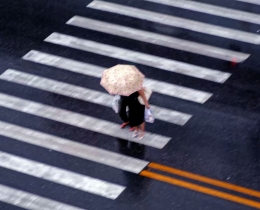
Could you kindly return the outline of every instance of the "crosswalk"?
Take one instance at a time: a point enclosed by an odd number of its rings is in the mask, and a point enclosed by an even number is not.
[[[214,69],[179,61],[172,55],[172,59],[153,55],[149,52],[140,52],[102,42],[79,37],[65,33],[53,32],[42,41],[51,45],[64,47],[68,50],[78,50],[82,53],[91,53],[95,56],[104,57],[111,60],[118,59],[128,63],[145,66],[147,70],[164,74],[178,74],[195,81],[206,81],[220,86],[230,78],[231,74],[221,69]],[[0,106],[12,111],[18,115],[31,116],[83,129],[87,132],[112,138],[122,139],[144,145],[156,149],[163,149],[173,138],[160,132],[150,132],[148,127],[148,131],[143,139],[132,138],[131,133],[121,128],[115,119],[109,120],[57,107],[54,103],[49,104],[43,101],[35,100],[33,96],[29,99],[8,93],[0,92]],[[0,120],[0,143],[2,137],[12,138],[16,141],[37,147],[52,150],[105,166],[135,174],[141,173],[149,164],[149,160],[142,160],[86,144],[76,142],[73,138],[63,138],[53,134]],[[121,25],[101,20],[75,15],[63,24],[68,27],[94,31],[98,33],[109,34],[116,38],[121,37],[146,44],[169,48],[198,55],[210,57],[216,60],[243,62],[249,58],[250,54],[187,40],[144,30],[139,29],[125,25]],[[125,192],[126,186],[75,172],[65,168],[61,168],[3,151],[0,146],[0,167],[25,175],[66,186],[70,189],[75,189],[90,194],[112,200],[116,199]],[[183,18],[142,9],[135,6],[114,3],[107,1],[95,1],[86,6],[94,13],[100,11],[108,13],[112,16],[121,15],[123,20],[130,17],[162,25],[186,29],[191,32],[198,32],[211,36],[254,44],[260,44],[260,36],[252,33]],[[8,69],[0,75],[0,81],[15,85],[20,85],[32,90],[40,90],[55,95],[65,96],[79,102],[88,102],[91,107],[102,106],[106,112],[113,112],[110,108],[113,96],[105,92],[52,78],[46,72],[40,75],[30,67],[29,72],[25,72],[20,69]],[[144,84],[156,93],[151,98],[155,103],[151,105],[157,123],[181,128],[192,121],[193,115],[164,107],[164,103],[158,104],[157,97],[177,98],[182,102],[202,106],[210,99],[214,93],[171,83],[153,78],[146,78]],[[58,55],[54,52],[32,49],[20,58],[35,67],[39,66],[67,74],[71,72],[91,78],[101,78],[103,70],[109,67],[99,62],[100,66],[67,56]],[[54,199],[44,197],[4,185],[0,183],[0,202],[6,203],[26,209],[54,209],[79,210],[84,208],[59,202]],[[156,4],[183,9],[255,24],[260,24],[259,15],[246,12],[193,1],[173,0],[145,0],[143,4]],[[254,4],[258,4],[258,0],[236,0]]]
[[[35,102],[6,94],[0,93],[0,106],[23,112],[45,118],[75,126],[88,130],[101,133],[110,136],[128,140],[161,149],[166,145],[171,138],[164,136],[147,132],[145,137],[141,140],[131,137],[131,135],[124,130],[118,130],[119,126],[118,124],[81,114],[66,110]]]
[[[105,68],[98,66],[77,61],[66,58],[33,50],[23,56],[23,59],[37,63],[46,65],[59,68],[78,73],[94,77],[101,78],[103,72]],[[210,93],[193,89],[164,82],[147,78],[145,80],[145,86],[150,88],[155,92],[174,97],[184,99],[190,101],[200,103],[204,103],[213,95]]]
[[[260,39],[259,35],[251,33],[219,26],[214,25],[182,18],[177,17],[160,13],[149,11],[119,4],[111,3],[103,1],[93,1],[87,6],[94,9],[118,14],[143,20],[147,20],[153,22],[159,23],[165,25],[186,29],[192,31],[198,32],[210,35],[217,36],[224,38],[236,40],[248,43],[256,44],[260,44]]]
[[[166,5],[194,11],[199,12],[205,13],[218,16],[237,20],[256,24],[260,24],[260,15],[242,11],[226,8],[218,6],[215,6],[208,4],[192,1],[192,0],[184,2],[183,0],[145,0],[147,1]]]
[[[53,210],[62,210],[60,209],[67,210],[83,210],[83,208],[80,208],[59,202],[46,198],[39,196],[23,191],[19,190],[0,184],[1,191],[0,196],[0,201],[14,205],[26,209],[31,209],[35,210],[37,209],[48,210],[52,209]]]
[[[123,26],[117,25],[102,21],[99,21],[88,18],[77,16],[72,17],[67,23],[67,24],[93,30],[98,31],[105,33],[132,39],[158,45],[175,49],[181,50],[215,58],[231,61],[233,58],[237,58],[237,62],[241,62],[247,59],[250,55],[248,54],[220,48],[198,43],[184,40],[171,37],[154,33]]]
[[[20,126],[1,121],[0,122],[0,134],[7,137],[11,138],[27,143],[53,150],[78,157],[96,162],[123,170],[138,174],[144,169],[149,162],[142,160],[137,159],[120,154],[111,152],[106,150],[84,144],[78,143],[68,139],[66,139],[27,128]]]
[[[193,65],[172,60],[156,56],[146,54],[109,45],[100,43],[71,36],[59,33],[53,33],[44,40],[51,43],[73,48],[90,52],[95,53],[114,58],[117,58],[131,62],[133,62],[160,69],[172,72],[203,79],[211,81],[220,83],[224,83],[230,76],[230,74],[223,72]]]
[[[25,73],[14,70],[9,69],[1,75],[0,74],[0,79],[17,83],[44,90],[56,93],[70,97],[90,102],[98,104],[109,107],[111,107],[111,103],[113,96],[89,89],[80,87],[57,81],[30,74]],[[191,117],[191,115],[167,109],[161,107],[153,106],[153,113],[156,119],[159,119],[166,122],[169,122],[180,125],[184,125]]]
[[[108,198],[113,199],[117,198],[123,191],[125,187],[117,185],[89,177],[85,175],[81,175],[68,171],[54,167],[41,163],[16,156],[4,152],[0,152],[0,166],[5,168],[36,177],[57,183],[71,187],[75,187],[80,190],[82,190],[103,196]]]
[[[260,1],[258,0],[236,0],[239,1],[249,3],[257,5],[260,5]]]

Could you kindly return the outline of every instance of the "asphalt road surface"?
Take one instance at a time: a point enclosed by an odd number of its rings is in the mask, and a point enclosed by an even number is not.
[[[260,139],[259,135],[260,61],[260,0],[198,0],[194,1],[184,0],[73,0],[12,0],[6,1],[0,0],[0,194],[0,210],[149,210],[239,210],[260,209]],[[145,86],[154,89],[150,101],[155,118],[155,123],[146,125],[147,133],[143,139],[133,138],[127,128],[120,129],[121,120],[111,107],[112,98],[100,84],[100,80],[103,70],[118,64],[127,64],[134,65],[146,75]]]

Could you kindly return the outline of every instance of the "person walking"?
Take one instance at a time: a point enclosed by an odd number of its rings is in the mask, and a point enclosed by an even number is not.
[[[100,84],[112,95],[120,95],[122,99],[122,105],[120,109],[120,116],[124,122],[120,127],[124,127],[128,124],[136,130],[133,134],[133,138],[138,136],[141,140],[144,136],[145,125],[144,123],[145,107],[149,110],[149,104],[144,92],[143,85],[144,76],[135,66],[129,65],[120,65],[120,64],[105,70],[102,75]],[[126,112],[126,108],[127,104],[129,108],[129,114],[127,118]],[[139,95],[141,97],[144,105],[141,104],[138,99]]]
[[[145,112],[145,108],[149,109],[150,107],[150,106],[146,97],[144,93],[144,89],[143,88],[133,93],[126,98],[128,98],[129,112],[129,122],[130,126],[134,128],[134,132],[132,136],[135,137],[139,137],[139,139],[142,139],[144,137],[145,131],[145,123],[144,118]],[[139,102],[138,98],[140,95],[143,100],[145,105],[143,105]]]
[[[127,115],[127,106],[129,110],[129,108],[128,97],[126,96],[120,96],[120,100],[119,102],[120,106],[119,107],[119,111],[118,113],[120,117],[123,122],[121,125],[121,129],[122,129],[129,125],[129,112]],[[134,127],[130,127],[129,131],[134,131]]]

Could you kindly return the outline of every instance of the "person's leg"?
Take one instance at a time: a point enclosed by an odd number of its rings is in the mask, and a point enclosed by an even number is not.
[[[125,111],[126,112],[122,114],[127,116],[126,117],[128,121],[128,122],[127,124],[122,124],[121,128],[123,125],[125,125],[124,128],[126,125],[130,125],[129,131],[134,131],[135,129],[135,128],[132,124],[131,126],[130,117],[130,113],[131,113],[130,109],[130,104],[129,106],[128,101],[126,98],[123,104],[124,108],[125,107],[122,111],[122,113],[124,109]],[[126,111],[126,110],[128,106],[128,111]],[[132,111],[133,109],[133,107],[131,107]]]
[[[132,137],[137,137],[139,132],[139,128],[140,127],[136,126],[135,125],[134,130]]]
[[[140,125],[140,129],[141,131],[139,137],[139,139],[142,139],[144,137],[145,129],[145,122],[144,122]]]
[[[120,101],[120,105],[119,109],[120,107],[119,111],[119,115],[122,121],[124,122],[121,126],[121,128],[123,128],[127,125],[129,124],[129,120],[126,112],[127,103],[125,99],[122,97],[121,97]]]

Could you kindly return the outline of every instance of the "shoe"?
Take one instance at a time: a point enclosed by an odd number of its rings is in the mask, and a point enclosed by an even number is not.
[[[144,133],[142,132],[139,136],[139,140],[140,140],[144,138]]]
[[[134,131],[132,135],[133,138],[136,138],[138,136],[138,132]]]
[[[129,123],[127,121],[126,123],[124,123],[121,125],[121,129],[125,128]]]

